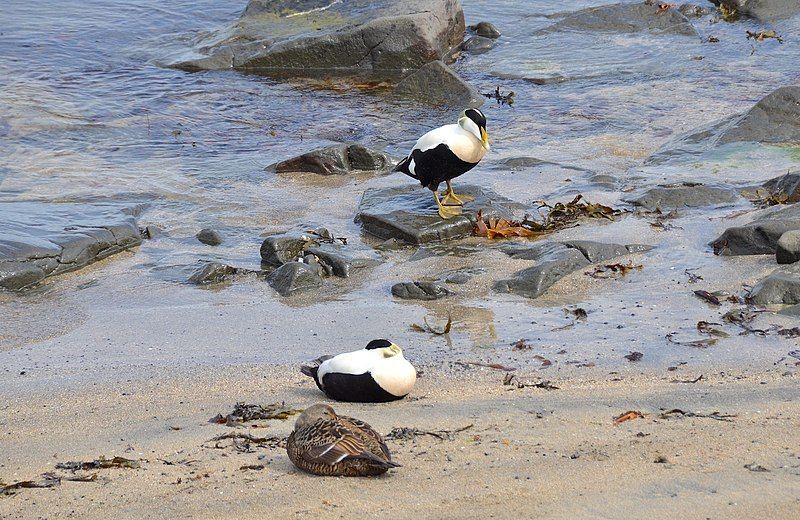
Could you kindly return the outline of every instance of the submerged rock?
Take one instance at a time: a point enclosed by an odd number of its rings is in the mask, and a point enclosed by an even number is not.
[[[705,16],[712,13],[712,10],[708,8],[694,4],[687,3],[679,6],[678,9],[684,16],[689,17],[700,17]]]
[[[791,264],[800,261],[800,230],[791,230],[782,234],[777,243],[776,248],[776,260],[778,264]]]
[[[208,245],[215,246],[220,245],[223,241],[222,235],[216,231],[211,229],[205,228],[200,231],[196,234],[196,238],[202,243]]]
[[[238,21],[223,29],[202,35],[194,41],[196,45],[194,55],[173,61],[170,66],[188,71],[226,69],[280,73],[292,76],[316,74],[324,70],[349,73],[399,71],[418,68],[432,60],[441,59],[462,41],[465,28],[463,12],[457,0],[350,0],[343,2],[328,0],[251,0]]]
[[[759,19],[768,22],[790,17],[800,13],[800,2],[792,0],[720,0],[722,4],[734,9],[739,13]]]
[[[403,299],[408,299],[429,301],[443,298],[451,293],[446,287],[433,282],[405,282],[394,284],[391,289],[392,294],[397,297]]]
[[[532,260],[536,262],[533,266],[518,272],[510,279],[500,280],[494,284],[494,290],[503,293],[513,293],[529,298],[537,298],[559,280],[577,270],[594,263],[607,261],[620,256],[650,250],[651,246],[639,244],[627,245],[613,244],[582,240],[576,240],[565,242],[513,243],[502,246],[501,250],[514,259]]]
[[[484,99],[475,89],[465,82],[453,71],[441,61],[432,61],[404,78],[398,83],[393,92],[395,96],[414,100],[433,105],[445,105],[459,107],[479,107],[484,103]]]
[[[23,289],[47,277],[78,269],[94,262],[138,245],[142,242],[141,234],[136,224],[135,215],[140,208],[113,204],[93,204],[30,202],[0,202],[0,288],[15,290]]]
[[[624,33],[635,33],[644,31],[692,36],[698,36],[697,32],[685,15],[676,9],[660,10],[656,2],[645,2],[636,4],[623,3],[606,5],[584,9],[567,14],[552,26],[545,28],[540,32],[547,33],[555,31],[570,30]]]
[[[780,267],[756,284],[753,288],[748,299],[752,303],[758,305],[781,304],[796,304],[800,303],[800,264],[794,264],[792,265]]]
[[[208,285],[230,280],[230,278],[240,272],[237,268],[217,262],[211,262],[200,268],[192,274],[188,280],[190,283],[198,285]]]
[[[715,240],[710,244],[713,248],[715,254],[727,256],[767,254],[775,254],[778,240],[785,232],[800,229],[800,205],[792,205],[785,208],[776,208],[766,211],[761,217],[746,225],[728,228]]]
[[[478,209],[482,209],[484,217],[513,218],[516,212],[525,212],[526,206],[503,197],[487,189],[474,186],[456,184],[454,188],[457,193],[472,196],[475,200],[465,203],[464,214],[447,220],[442,219],[437,213],[436,205],[430,190],[422,187],[418,184],[385,188],[373,188],[365,191],[359,204],[356,220],[365,232],[382,239],[396,239],[409,244],[422,244],[466,237],[472,233]]]
[[[298,232],[290,232],[269,236],[264,240],[260,249],[260,254],[263,263],[273,266],[279,267],[289,262],[295,261],[302,256],[304,249],[310,242],[310,238],[305,234]]]
[[[480,36],[473,36],[466,40],[460,47],[463,51],[473,54],[482,54],[494,48],[495,44],[493,39]]]
[[[697,183],[682,183],[673,185],[658,186],[650,189],[637,198],[626,200],[634,205],[646,208],[650,210],[672,208],[680,208],[684,207],[693,208],[731,204],[740,199],[737,191],[731,188],[705,185]]]
[[[346,175],[358,171],[384,172],[390,170],[392,163],[391,157],[382,152],[371,149],[356,143],[334,145],[314,150],[293,158],[282,161],[268,168],[273,169],[278,173],[293,173],[304,172],[322,175]]]
[[[317,288],[322,286],[323,282],[317,269],[302,262],[290,262],[283,265],[277,269],[267,277],[267,282],[282,296],[288,296],[297,293]]]
[[[780,87],[763,98],[746,113],[727,118],[680,137],[664,146],[653,154],[646,162],[650,164],[659,164],[678,156],[701,153],[720,145],[737,142],[755,142],[772,144],[791,143],[800,143],[800,85]]]
[[[337,277],[348,278],[354,270],[379,265],[384,260],[376,253],[367,249],[355,249],[349,246],[330,243],[306,248],[305,252],[315,256],[324,269]]]
[[[499,31],[492,23],[484,21],[479,22],[479,23],[469,26],[469,30],[475,33],[477,36],[486,38],[495,39],[499,38],[502,35]]]

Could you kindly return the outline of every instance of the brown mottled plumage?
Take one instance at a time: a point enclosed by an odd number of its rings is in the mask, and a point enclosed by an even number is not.
[[[334,476],[371,476],[383,474],[390,468],[400,466],[391,461],[390,453],[380,434],[373,430],[370,425],[357,419],[337,415],[330,406],[323,404],[316,404],[303,412],[297,419],[294,430],[290,435],[287,442],[287,452],[290,459],[298,468],[317,475]]]

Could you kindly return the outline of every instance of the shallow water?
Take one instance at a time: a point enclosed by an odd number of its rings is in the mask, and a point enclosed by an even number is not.
[[[357,91],[340,92],[231,72],[186,73],[156,66],[197,31],[219,28],[236,17],[246,2],[178,1],[165,8],[159,1],[11,2],[4,5],[0,43],[0,200],[114,201],[147,203],[139,224],[160,226],[169,235],[78,273],[55,279],[23,296],[0,295],[0,364],[13,379],[22,370],[59,378],[106,373],[129,376],[139,368],[208,364],[293,362],[327,351],[359,346],[375,336],[390,336],[419,361],[490,359],[532,364],[528,354],[509,352],[511,342],[527,337],[556,362],[549,370],[569,370],[570,359],[617,367],[624,352],[644,351],[644,365],[663,366],[681,361],[774,362],[792,341],[734,336],[705,351],[666,343],[664,334],[685,328],[688,336],[697,320],[718,321],[718,313],[692,297],[690,288],[737,290],[771,268],[770,258],[713,258],[706,244],[733,221],[718,219],[750,205],[684,214],[673,232],[658,232],[636,216],[606,225],[590,223],[558,235],[658,246],[653,252],[634,258],[646,267],[619,281],[591,282],[580,272],[537,301],[487,293],[491,277],[528,266],[489,252],[469,257],[409,261],[411,251],[394,253],[386,264],[351,282],[328,282],[326,294],[281,300],[265,283],[251,279],[215,291],[185,285],[185,280],[201,261],[214,260],[257,269],[262,235],[305,224],[322,224],[357,242],[361,233],[352,219],[361,192],[368,187],[404,184],[410,180],[399,176],[334,179],[279,176],[263,171],[268,164],[329,143],[354,140],[402,155],[424,130],[452,121],[456,111],[429,108]],[[490,19],[504,33],[495,49],[480,56],[465,56],[454,67],[482,92],[515,90],[514,107],[485,103],[493,152],[465,179],[520,201],[561,200],[579,192],[591,200],[618,205],[625,194],[591,185],[588,174],[556,168],[515,171],[495,167],[505,157],[532,156],[615,176],[623,186],[638,188],[667,180],[722,181],[747,184],[779,175],[800,164],[796,150],[752,145],[728,146],[704,157],[664,166],[641,166],[645,157],[679,134],[747,108],[775,88],[800,81],[800,16],[774,25],[785,41],[748,42],[744,31],[762,27],[753,22],[694,22],[702,38],[645,34],[624,35],[571,32],[537,35],[564,2],[462,1],[468,24]],[[397,303],[389,294],[391,284],[475,263],[492,271],[450,299],[430,304]],[[409,331],[426,313],[444,320],[449,311],[455,321],[451,341]],[[211,249],[192,238],[201,227],[214,227],[225,236],[225,244]],[[586,307],[590,319],[567,329],[565,305]],[[705,281],[689,286],[683,269],[700,267]],[[570,9],[603,4],[598,1],[571,2]],[[558,75],[567,81],[538,85]],[[704,42],[712,34],[721,42]]]

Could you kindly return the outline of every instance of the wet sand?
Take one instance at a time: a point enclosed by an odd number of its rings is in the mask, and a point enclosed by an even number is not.
[[[124,517],[285,518],[481,518],[670,517],[674,518],[793,517],[800,507],[800,390],[796,370],[784,364],[767,370],[705,372],[703,379],[695,384],[670,382],[698,375],[688,370],[624,374],[595,369],[583,376],[553,380],[557,390],[503,386],[503,371],[476,367],[427,367],[411,397],[397,403],[377,405],[332,403],[338,411],[364,419],[385,435],[397,426],[432,431],[467,429],[440,439],[429,434],[387,442],[400,467],[379,478],[323,478],[304,474],[292,466],[282,448],[254,447],[251,453],[237,452],[228,441],[209,442],[213,437],[234,431],[260,437],[285,437],[294,420],[256,421],[257,427],[232,428],[208,422],[216,413],[229,413],[236,401],[265,404],[281,401],[300,408],[325,399],[293,366],[246,366],[221,369],[195,369],[170,377],[87,386],[71,391],[11,394],[0,407],[4,433],[0,453],[0,479],[7,483],[36,478],[60,462],[119,456],[139,460],[142,468],[78,471],[80,475],[98,474],[95,482],[67,482],[50,489],[23,489],[13,496],[0,496],[0,518]],[[733,415],[727,418],[660,416],[661,412],[678,408],[689,413]],[[641,411],[645,417],[614,425],[612,418],[629,410]],[[541,373],[519,373],[519,379],[537,381]]]

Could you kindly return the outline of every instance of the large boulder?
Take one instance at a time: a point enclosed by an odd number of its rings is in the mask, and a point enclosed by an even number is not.
[[[795,0],[719,0],[715,3],[723,4],[739,13],[756,18],[760,20],[769,22],[793,16],[800,13],[800,3]]]
[[[756,142],[772,144],[800,143],[800,85],[780,87],[766,96],[745,113],[721,120],[682,136],[660,148],[646,161],[651,164],[663,163],[677,156],[701,153],[720,145],[737,142]]]
[[[203,70],[234,69],[246,71],[272,72],[297,76],[318,73],[323,70],[342,72],[395,72],[419,68],[430,61],[444,58],[452,48],[461,43],[465,29],[463,12],[457,0],[350,0],[343,2],[332,0],[251,0],[238,21],[220,30],[202,34],[194,41],[195,50],[189,55],[174,60],[168,65],[188,71]]]
[[[408,244],[421,244],[465,237],[471,235],[476,221],[476,213],[480,208],[484,217],[494,216],[512,219],[516,213],[523,213],[527,208],[522,204],[512,201],[489,190],[475,186],[455,185],[456,193],[472,196],[475,200],[465,203],[462,215],[445,220],[439,216],[431,191],[416,184],[385,188],[373,188],[365,191],[359,204],[356,220],[365,232],[382,239],[396,239]]]
[[[654,33],[665,33],[692,36],[698,36],[697,32],[687,17],[677,9],[671,8],[664,10],[660,9],[656,2],[644,2],[639,4],[623,3],[606,5],[579,10],[565,15],[553,25],[542,30],[542,33],[566,30],[625,33],[636,33],[646,31]]]
[[[135,217],[140,207],[112,204],[94,204],[30,202],[0,202],[0,215],[7,215],[7,218],[0,218],[0,288],[18,290],[31,285],[46,277],[78,269],[119,252],[139,245],[142,240]]]
[[[389,156],[382,152],[374,150],[357,143],[345,143],[314,150],[293,158],[285,160],[268,167],[278,173],[313,173],[321,175],[345,175],[360,171],[385,172],[391,168],[392,160]]]
[[[640,244],[625,245],[584,240],[574,240],[561,243],[555,242],[510,243],[500,247],[506,254],[515,259],[535,261],[534,265],[516,273],[512,278],[497,281],[493,287],[496,292],[517,294],[529,298],[537,298],[559,280],[577,270],[594,263],[604,262],[620,256],[651,250],[651,246]]]
[[[752,303],[758,305],[781,304],[796,304],[800,303],[800,264],[794,264],[780,267],[768,276],[757,283],[753,288],[748,299]]]
[[[484,97],[473,88],[465,82],[446,65],[441,61],[432,61],[404,78],[397,84],[393,92],[397,97],[412,99],[433,105],[441,105],[461,107],[480,107],[484,102]]]
[[[777,242],[776,253],[776,260],[778,264],[792,264],[800,261],[800,230],[791,230],[782,234]]]
[[[627,200],[633,204],[651,210],[657,209],[690,208],[725,205],[734,203],[739,197],[737,191],[731,188],[705,185],[698,183],[679,183],[681,184],[666,185],[650,188],[641,195]]]
[[[764,212],[760,217],[748,224],[728,228],[715,240],[710,245],[714,248],[714,254],[728,256],[768,254],[775,254],[777,247],[777,243],[781,236],[788,231],[800,229],[800,205],[795,204],[784,208],[773,208]]]

